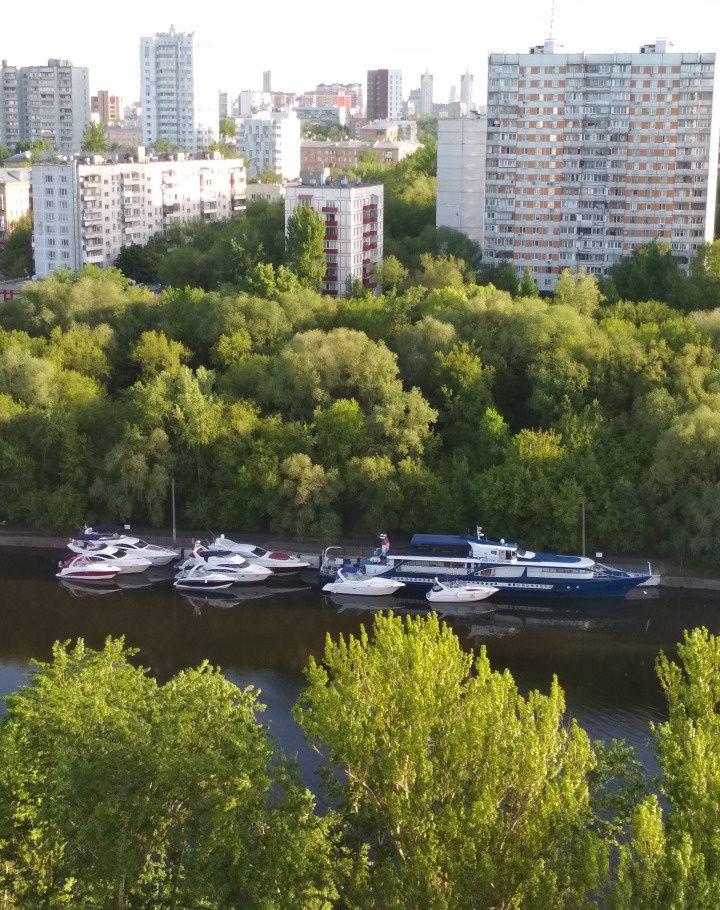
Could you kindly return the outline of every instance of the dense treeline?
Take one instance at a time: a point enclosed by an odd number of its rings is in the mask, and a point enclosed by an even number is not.
[[[31,284],[0,310],[0,519],[59,529],[97,518],[167,522],[170,478],[176,478],[181,522],[194,526],[322,535],[427,529],[451,531],[482,525],[534,545],[576,548],[582,501],[586,502],[591,544],[618,552],[659,551],[714,559],[720,524],[720,313],[712,310],[686,315],[658,302],[605,304],[593,278],[565,274],[551,299],[513,297],[493,287],[467,284],[457,260],[426,256],[410,287],[381,296],[331,300],[303,287],[287,269],[289,290],[282,289],[282,266],[261,295],[236,290],[167,289],[158,296],[129,283],[119,271],[90,268]]]
[[[74,907],[126,910],[353,910],[425,908],[429,910],[709,910],[718,906],[720,871],[718,844],[720,641],[701,629],[685,635],[677,664],[661,654],[656,668],[668,705],[667,721],[651,726],[660,775],[650,786],[632,751],[620,743],[592,743],[584,730],[566,716],[564,694],[556,679],[545,693],[520,694],[510,673],[493,671],[484,649],[474,658],[435,616],[405,620],[379,615],[372,634],[327,643],[321,663],[311,660],[294,715],[320,756],[322,815],[291,759],[279,751],[258,719],[260,693],[252,687],[240,690],[207,664],[183,671],[162,686],[134,662],[135,654],[109,638],[102,651],[56,644],[52,662],[34,666],[28,683],[10,696],[0,732],[0,899],[7,910]]]

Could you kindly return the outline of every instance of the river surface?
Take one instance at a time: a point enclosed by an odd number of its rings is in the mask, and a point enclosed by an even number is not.
[[[143,576],[125,576],[122,589],[71,590],[54,580],[55,557],[18,555],[0,552],[0,695],[7,695],[24,681],[31,659],[48,660],[53,642],[81,637],[91,646],[98,647],[108,635],[125,636],[127,644],[140,649],[139,661],[161,680],[207,659],[238,684],[260,687],[267,709],[263,716],[283,749],[297,754],[305,780],[312,785],[314,757],[289,712],[303,684],[302,672],[310,655],[321,656],[326,635],[348,634],[373,621],[368,599],[347,603],[335,602],[302,580],[240,590],[236,598],[190,598],[175,591],[166,580]],[[501,607],[492,616],[466,611],[447,617],[467,648],[485,646],[495,669],[509,668],[523,693],[534,687],[546,691],[554,673],[566,692],[568,710],[593,738],[622,738],[637,748],[647,768],[655,768],[648,724],[664,719],[664,702],[654,671],[654,660],[661,649],[672,653],[685,628],[701,625],[720,633],[720,595],[679,593],[643,597],[601,606],[594,602],[566,607]],[[395,600],[391,603],[395,610],[424,611],[423,601]]]

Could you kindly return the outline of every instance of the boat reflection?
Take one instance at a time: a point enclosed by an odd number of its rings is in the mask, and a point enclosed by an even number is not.
[[[203,608],[224,609],[234,608],[248,602],[307,592],[312,588],[308,585],[297,585],[281,587],[274,585],[270,587],[253,587],[231,588],[209,593],[202,593],[183,591],[178,591],[179,595],[192,607],[194,616],[201,616]]]

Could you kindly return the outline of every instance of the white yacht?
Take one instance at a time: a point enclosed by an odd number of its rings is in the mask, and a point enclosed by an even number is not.
[[[184,568],[177,576],[173,583],[175,588],[183,590],[194,590],[217,591],[230,588],[235,582],[234,577],[229,573],[209,568],[204,565],[197,563]]]
[[[368,596],[390,596],[403,587],[404,583],[395,579],[388,579],[377,576],[366,576],[362,573],[350,573],[346,575],[343,570],[339,569],[334,580],[324,585],[322,591],[338,595],[342,594]]]
[[[270,551],[256,545],[247,543],[239,543],[221,534],[210,544],[211,547],[227,550],[243,557],[252,563],[271,569],[273,574],[287,576],[294,575],[305,569],[310,568],[310,564],[302,559],[280,551]]]
[[[272,570],[260,565],[251,564],[248,560],[237,554],[229,551],[212,547],[206,548],[196,545],[192,552],[178,567],[181,572],[195,566],[202,566],[209,570],[220,571],[232,577],[234,584],[257,584],[268,580],[273,575]]]
[[[76,533],[68,543],[68,547],[71,551],[81,554],[96,553],[108,547],[118,547],[148,559],[154,566],[164,566],[180,557],[179,550],[149,543],[143,539],[128,535],[119,530],[114,531],[90,527],[86,527],[83,532]]]
[[[138,574],[147,571],[153,564],[151,560],[141,555],[136,551],[129,551],[119,547],[107,546],[102,548],[85,551],[83,555],[92,556],[93,561],[98,564],[103,563],[109,566],[118,568],[118,573],[122,575]],[[76,549],[70,552],[77,553]]]
[[[471,603],[485,600],[498,592],[500,588],[487,584],[469,582],[463,583],[443,583],[437,577],[433,586],[426,594],[426,598],[430,603],[451,604]]]

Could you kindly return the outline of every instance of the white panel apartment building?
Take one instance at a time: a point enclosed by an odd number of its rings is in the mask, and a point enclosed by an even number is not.
[[[665,40],[643,47],[639,53],[583,54],[556,54],[551,41],[527,54],[490,54],[489,62],[485,245],[484,260],[491,263],[511,262],[519,272],[529,266],[541,290],[551,290],[563,268],[584,268],[592,274],[602,274],[637,247],[658,239],[669,242],[680,267],[687,268],[700,244],[712,238],[718,154],[718,96],[714,53],[671,53]]]
[[[250,117],[236,119],[237,131],[236,145],[247,163],[248,177],[254,177],[268,169],[273,170],[289,181],[300,176],[301,123],[295,112],[261,111]]]
[[[150,146],[159,138],[163,138],[193,153],[203,150],[218,138],[218,120],[217,87],[212,84],[208,61],[203,58],[200,47],[194,33],[178,33],[171,27],[169,32],[141,38],[140,49],[142,120],[144,144]]]
[[[112,265],[123,246],[146,243],[150,237],[174,224],[197,220],[212,221],[226,219],[244,208],[246,183],[244,164],[238,160],[193,160],[155,161],[115,164],[96,159],[96,163],[73,162],[57,165],[40,165],[32,168],[33,215],[33,241],[36,275],[42,279],[61,266],[75,271],[87,263],[105,267]]]
[[[321,215],[326,225],[325,242],[326,269],[322,292],[333,297],[347,294],[349,281],[357,280],[370,290],[376,290],[375,269],[383,258],[383,187],[379,185],[349,185],[341,183],[327,184],[319,186],[303,185],[290,185],[286,187],[285,206],[286,229],[289,218],[299,205],[309,205]]]
[[[63,153],[70,154],[81,149],[84,132],[91,120],[88,69],[74,66],[67,60],[50,59],[46,66],[14,67],[3,61],[0,70],[0,143],[12,148],[22,139],[31,143],[46,139]]]
[[[484,242],[486,146],[487,130],[487,118],[485,112],[481,111],[462,118],[438,120],[436,224],[463,232],[483,248]]]

